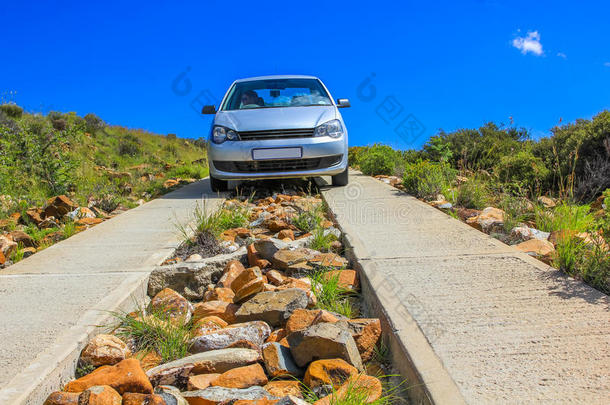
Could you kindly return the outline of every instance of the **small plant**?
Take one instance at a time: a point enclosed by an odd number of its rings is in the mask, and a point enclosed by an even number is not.
[[[176,322],[172,323],[171,313],[160,309],[146,315],[144,308],[139,308],[135,315],[122,312],[111,312],[111,315],[118,321],[116,327],[116,335],[126,340],[132,339],[137,350],[156,351],[164,362],[175,360],[184,357],[188,355],[190,332],[190,324],[182,325]]]
[[[339,285],[339,272],[327,276],[328,269],[322,268],[314,272],[311,277],[312,285],[312,290],[317,299],[317,306],[318,308],[338,313],[351,319],[354,313],[354,309],[350,300],[350,296],[355,294]]]
[[[309,248],[319,251],[323,252],[327,252],[330,250],[332,242],[336,241],[337,237],[333,234],[329,232],[325,234],[325,230],[320,227],[313,230],[312,234],[312,238],[309,244]]]

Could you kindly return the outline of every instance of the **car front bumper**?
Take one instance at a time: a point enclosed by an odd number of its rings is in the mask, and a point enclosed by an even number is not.
[[[344,171],[347,167],[347,138],[345,135],[337,139],[326,137],[317,137],[244,141],[227,141],[221,144],[208,143],[208,156],[210,175],[216,178],[226,180],[291,178],[336,175]],[[300,159],[288,159],[254,160],[252,150],[263,148],[296,148],[301,148],[302,154]]]

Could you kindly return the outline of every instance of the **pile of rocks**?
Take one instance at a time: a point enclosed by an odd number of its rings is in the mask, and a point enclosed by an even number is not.
[[[231,229],[222,234],[223,239],[240,246],[237,251],[212,258],[162,266],[152,273],[148,291],[151,299],[147,309],[148,314],[132,313],[135,318],[164,313],[168,327],[189,327],[188,355],[163,364],[158,353],[143,353],[131,339],[124,341],[113,335],[99,335],[91,340],[81,354],[80,364],[98,368],[88,374],[68,383],[62,391],[51,394],[45,405],[56,405],[72,403],[93,404],[92,399],[104,398],[108,403],[139,404],[307,404],[306,399],[319,405],[328,405],[355,389],[364,392],[365,403],[371,403],[383,396],[381,381],[369,373],[381,370],[380,365],[371,363],[381,336],[380,320],[375,318],[353,319],[319,308],[315,282],[309,275],[324,270],[323,277],[338,277],[338,284],[346,290],[356,291],[359,286],[357,272],[346,268],[349,262],[335,251],[320,252],[307,247],[310,236],[293,225],[291,219],[300,209],[310,209],[312,204],[321,204],[321,199],[305,196],[276,195],[253,202],[229,199],[224,207],[249,205],[251,222],[248,227]],[[326,218],[324,225],[328,232],[338,232]]]

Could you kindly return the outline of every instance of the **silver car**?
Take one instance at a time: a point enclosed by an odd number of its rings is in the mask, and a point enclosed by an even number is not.
[[[349,99],[339,99],[335,103],[324,85],[318,78],[311,76],[286,76],[282,75],[248,78],[235,81],[223,98],[218,110],[213,106],[204,106],[202,114],[215,114],[208,143],[208,158],[212,191],[223,191],[227,189],[229,180],[290,178],[330,175],[334,186],[345,186],[348,182],[348,133],[338,108],[350,107]]]

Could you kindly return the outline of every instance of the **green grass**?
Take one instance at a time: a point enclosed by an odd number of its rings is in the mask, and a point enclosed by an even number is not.
[[[167,362],[187,356],[188,352],[190,335],[190,324],[184,325],[172,324],[170,315],[168,311],[158,310],[152,312],[146,315],[144,309],[140,308],[137,312],[136,318],[124,312],[110,312],[117,322],[115,335],[127,340],[133,339],[136,350],[156,351],[162,359],[162,362]]]
[[[549,232],[563,230],[570,230],[580,232],[585,232],[593,227],[595,220],[594,216],[590,214],[590,205],[582,205],[580,206],[563,203],[550,210],[536,205],[534,212],[536,225],[541,231]]]
[[[344,288],[339,285],[339,273],[329,277],[323,275],[330,270],[326,268],[320,268],[311,275],[312,286],[312,290],[317,300],[317,307],[329,311],[338,313],[352,319],[355,311],[350,300],[355,294],[354,292]]]
[[[309,248],[323,252],[329,252],[332,242],[336,241],[337,237],[333,234],[329,232],[329,233],[325,234],[323,228],[319,227],[314,229],[312,233],[312,238],[309,244]]]

